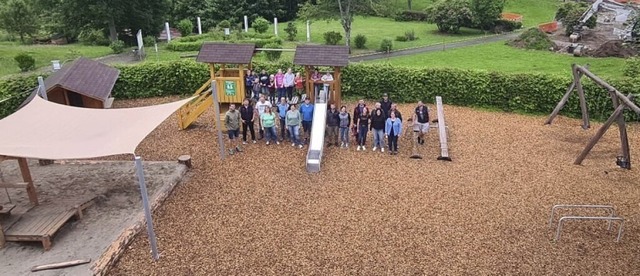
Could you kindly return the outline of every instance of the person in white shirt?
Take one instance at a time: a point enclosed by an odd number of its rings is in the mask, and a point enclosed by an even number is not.
[[[284,76],[284,86],[286,91],[287,101],[291,101],[291,100],[293,96],[293,91],[295,83],[295,76],[292,72],[292,68],[288,68],[287,71]]]
[[[269,101],[265,100],[265,97],[261,95],[258,102],[256,103],[255,108],[258,118],[261,118],[262,114],[266,113],[267,108],[270,109],[272,108],[272,104]],[[264,132],[262,128],[261,121],[260,119],[259,121],[259,127],[260,131],[259,132],[260,136],[259,140],[263,139],[264,137]]]

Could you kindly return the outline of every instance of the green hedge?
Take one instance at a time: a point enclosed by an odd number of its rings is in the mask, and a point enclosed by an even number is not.
[[[166,45],[166,49],[172,51],[184,52],[191,51],[199,51],[203,43],[207,42],[209,41],[188,41],[186,42],[178,40],[179,41],[171,41]],[[227,41],[230,43],[251,43],[255,44],[257,48],[262,48],[268,44],[275,44],[282,45],[282,39],[278,38],[271,38],[263,39],[259,38],[257,39],[253,39],[233,40]]]
[[[513,111],[542,114],[549,114],[563,95],[572,80],[567,76],[546,75],[531,73],[512,74],[471,70],[435,68],[412,68],[398,67],[386,64],[353,64],[343,69],[343,93],[345,97],[373,99],[379,99],[383,93],[389,93],[393,101],[400,102],[415,102],[420,99],[432,104],[436,95],[442,96],[445,104],[497,108],[508,112]],[[190,60],[181,60],[173,62],[153,63],[117,66],[122,71],[112,94],[117,98],[138,98],[173,95],[190,95],[204,83],[209,77],[207,65]],[[19,77],[0,81],[0,99],[18,95],[0,106],[0,116],[4,117],[14,111],[31,89],[37,85],[36,75],[27,77]],[[591,119],[605,120],[612,112],[611,102],[606,91],[584,77],[583,83],[588,103]],[[606,79],[622,93],[640,93],[640,82],[633,78]],[[291,67],[297,73],[303,69],[299,66],[293,66],[290,62],[268,63],[255,62],[252,66],[257,71],[264,69],[270,72]],[[564,115],[578,117],[581,113],[575,93],[561,113]],[[632,112],[625,112],[627,120],[638,120],[638,116]]]

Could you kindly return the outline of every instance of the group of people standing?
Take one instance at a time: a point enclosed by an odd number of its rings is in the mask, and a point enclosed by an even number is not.
[[[280,97],[280,102],[274,106],[264,95],[260,95],[254,105],[248,97],[238,110],[233,103],[225,116],[225,125],[227,129],[231,145],[229,154],[242,151],[239,144],[240,132],[242,126],[242,144],[247,144],[249,137],[254,144],[261,139],[265,139],[267,145],[274,144],[279,144],[285,140],[290,140],[292,146],[300,148],[309,141],[314,111],[314,106],[307,97],[299,107],[295,104],[290,104],[286,96]],[[367,147],[367,140],[368,132],[372,132],[373,139],[372,150],[384,152],[386,148],[391,155],[398,155],[398,141],[403,133],[403,117],[396,104],[392,103],[386,92],[382,99],[370,109],[363,100],[359,101],[353,112],[349,113],[346,106],[342,106],[338,110],[335,104],[331,104],[327,113],[326,124],[326,131],[327,147],[335,146],[342,148],[349,148],[351,134],[356,138],[357,151],[365,151]],[[420,101],[414,111],[409,123],[413,130],[419,144],[424,144],[424,136],[429,130],[429,112],[427,106]],[[257,140],[255,129],[257,125],[259,137]],[[276,132],[280,128],[280,135]]]
[[[258,101],[260,96],[264,96],[267,101],[274,103],[283,98],[290,102],[295,96],[299,97],[305,93],[304,84],[304,79],[299,72],[293,73],[292,68],[288,68],[284,73],[282,69],[278,69],[276,73],[269,74],[266,70],[261,70],[260,73],[254,71],[248,70],[245,76],[245,98]],[[317,69],[309,76],[313,82],[326,82],[333,81],[333,77],[329,71],[322,76]]]

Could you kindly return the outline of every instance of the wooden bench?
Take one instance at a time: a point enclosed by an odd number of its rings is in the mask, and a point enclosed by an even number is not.
[[[45,251],[48,251],[52,245],[52,238],[64,225],[68,221],[72,218],[81,219],[83,215],[83,210],[92,205],[94,198],[78,203],[68,203],[63,201],[52,204],[43,204],[35,207],[25,214],[13,225],[5,231],[5,241],[38,241],[42,243]]]

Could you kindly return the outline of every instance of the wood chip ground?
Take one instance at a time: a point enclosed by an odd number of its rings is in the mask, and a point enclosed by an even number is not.
[[[640,154],[640,130],[638,125],[629,126],[633,170],[619,169],[614,163],[620,147],[617,129],[613,126],[580,167],[571,163],[600,125],[594,122],[591,130],[581,130],[579,120],[559,117],[552,126],[543,126],[545,117],[501,113],[445,105],[445,115],[449,126],[451,162],[436,161],[439,154],[437,130],[430,132],[422,152],[424,160],[409,159],[411,147],[406,137],[400,141],[400,155],[394,156],[377,152],[330,148],[326,149],[321,174],[306,174],[304,163],[306,149],[296,149],[287,144],[265,146],[264,141],[244,147],[244,153],[219,161],[212,110],[205,114],[192,129],[179,132],[175,115],[168,119],[141,144],[138,154],[149,160],[175,160],[181,154],[191,154],[194,166],[190,178],[179,186],[153,217],[162,259],[152,262],[146,233],[139,235],[110,274],[115,275],[484,275],[632,275],[640,272],[640,228],[638,224],[640,212],[639,163],[633,163]],[[624,235],[620,243],[614,242],[616,231],[606,231],[606,222],[570,222],[566,224],[560,242],[553,242],[553,230],[547,225],[551,207],[555,204],[612,204],[626,221]],[[177,98],[156,99],[116,102],[119,107],[160,104]],[[401,105],[402,116],[409,116],[413,105]]]

